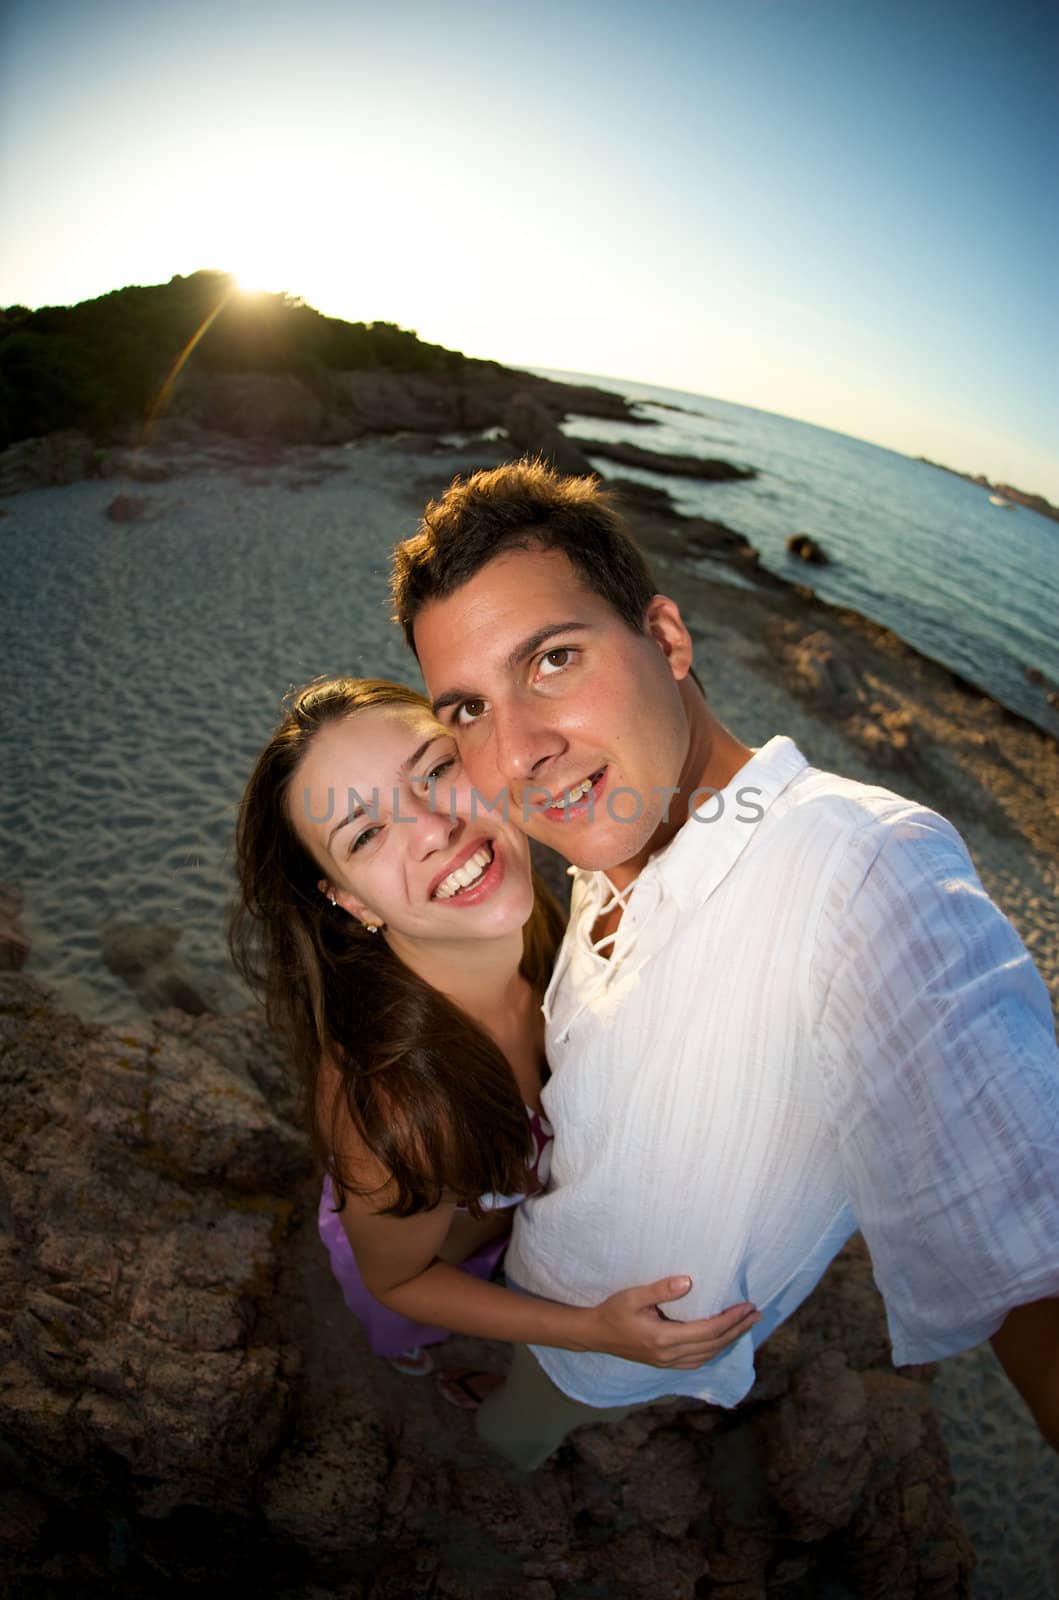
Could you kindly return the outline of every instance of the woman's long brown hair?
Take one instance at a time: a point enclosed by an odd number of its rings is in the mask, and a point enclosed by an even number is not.
[[[382,680],[327,677],[291,693],[279,725],[257,759],[242,800],[235,836],[239,892],[229,920],[229,944],[236,967],[265,1003],[268,1021],[289,1043],[302,1086],[306,1121],[317,1157],[333,1178],[341,1209],[344,1191],[363,1192],[353,1174],[338,1170],[335,1135],[344,1116],[392,1177],[392,1201],[380,1210],[403,1217],[436,1206],[445,1192],[458,1194],[476,1215],[479,1196],[522,1192],[531,1144],[526,1111],[510,1064],[491,1038],[469,1016],[405,966],[382,937],[370,935],[357,919],[331,906],[317,887],[322,871],[293,829],[288,802],[289,788],[314,736],[325,726],[371,708],[391,706],[431,711],[425,698],[410,688]],[[525,929],[521,972],[542,996],[564,923],[556,901],[534,873],[534,908]],[[341,1081],[328,1117],[321,1115],[320,1076],[325,1059],[339,1070]]]

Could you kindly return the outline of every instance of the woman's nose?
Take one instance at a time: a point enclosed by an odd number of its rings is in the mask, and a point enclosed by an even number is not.
[[[445,847],[464,826],[452,802],[451,788],[442,789],[432,786],[428,795],[417,798],[409,825],[412,834],[411,849],[419,860],[434,851]]]

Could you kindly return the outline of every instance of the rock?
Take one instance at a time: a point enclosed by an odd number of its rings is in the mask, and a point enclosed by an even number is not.
[[[307,1165],[303,1139],[273,1115],[262,1094],[201,1048],[174,1052],[149,1024],[133,1038],[50,1011],[40,987],[23,975],[7,978],[0,1011],[0,1193],[4,1198],[0,1236],[0,1426],[9,1460],[26,1490],[61,1504],[75,1473],[78,1495],[98,1496],[121,1484],[129,1513],[149,1501],[154,1516],[181,1504],[245,1505],[249,1476],[275,1447],[289,1400],[287,1352],[261,1335],[278,1268],[277,1251],[292,1209],[287,1194]]]
[[[167,481],[173,477],[172,468],[165,462],[140,450],[110,451],[103,456],[98,468],[99,476],[106,479],[119,477],[138,482],[150,483]]]
[[[19,970],[24,966],[32,944],[19,924],[23,903],[22,891],[16,885],[0,884],[0,970]]]
[[[541,458],[562,473],[574,476],[589,476],[593,471],[590,462],[578,443],[562,434],[554,418],[531,394],[519,393],[514,395],[504,410],[502,421],[511,442],[518,453]]]
[[[830,1583],[867,1595],[965,1596],[971,1556],[951,1504],[947,1462],[930,1406],[929,1370],[892,1371],[868,1256],[854,1240],[809,1300],[759,1354],[759,1384],[734,1412],[674,1399],[634,1412],[623,1424],[583,1429],[532,1477],[512,1471],[477,1444],[467,1418],[370,1356],[330,1274],[314,1227],[318,1191],[297,1117],[298,1094],[259,1014],[190,1017],[177,1012],[116,1027],[90,1026],[51,1010],[45,991],[25,973],[0,972],[0,1524],[10,1591],[56,1595],[217,1592],[230,1581],[234,1551],[245,1587],[283,1600],[546,1599],[591,1592],[626,1600],[692,1600],[708,1588],[731,1597],[819,1593]],[[114,947],[127,972],[173,957],[173,930],[161,929]],[[500,1351],[465,1339],[453,1364],[502,1365]]]
[[[171,955],[181,936],[181,930],[175,927],[109,922],[102,929],[102,956],[105,964],[114,974],[132,982],[144,977],[150,969]]]
[[[223,997],[216,984],[206,977],[194,973],[173,953],[182,934],[178,928],[108,922],[101,930],[102,957],[105,964],[115,975],[124,979],[136,994],[146,1011],[159,1011],[172,1007],[193,1015],[200,1015],[216,1007]]]
[[[852,718],[847,729],[866,754],[879,766],[894,770],[904,770],[914,765],[919,757],[919,744],[912,714],[904,708],[887,706],[877,700],[871,700],[863,713]]]
[[[810,536],[804,533],[791,535],[786,542],[787,553],[799,558],[806,563],[818,565],[828,564],[828,558],[819,544]]]
[[[841,653],[831,635],[820,629],[801,634],[798,624],[783,624],[771,635],[779,640],[782,656],[793,684],[815,707],[840,717],[845,717],[860,709],[866,702],[866,692],[854,667]]]
[[[241,438],[278,444],[338,443],[329,408],[317,394],[293,374],[252,372],[198,373],[187,374],[177,395],[178,416],[190,416],[203,427]]]
[[[603,1477],[621,1480],[656,1427],[654,1407],[649,1410],[636,1411],[623,1421],[602,1427],[584,1427],[572,1436],[571,1445],[580,1457]]]
[[[90,475],[96,460],[96,450],[91,439],[79,430],[64,430],[42,437],[18,441],[0,453],[0,495],[7,495],[34,488],[68,485]]]
[[[743,536],[719,521],[685,515],[679,512],[668,490],[660,487],[622,478],[608,479],[606,487],[615,493],[619,506],[636,538],[644,545],[657,548],[663,542],[669,545],[676,559],[705,556],[726,561],[734,560],[743,565],[756,565],[759,555]]]
[[[818,628],[806,633],[797,621],[776,619],[766,627],[766,642],[783,664],[789,684],[819,710],[834,716],[846,733],[877,766],[900,771],[914,766],[920,757],[919,741],[911,714],[904,706],[889,704],[869,687],[851,660],[827,631]]]
[[[738,481],[756,477],[756,470],[740,468],[723,460],[697,457],[682,454],[657,452],[629,443],[580,439],[577,444],[586,456],[613,460],[625,465],[662,474],[706,481]]]
[[[1027,681],[1044,691],[1047,703],[1053,707],[1059,706],[1059,686],[1040,669],[1033,667],[1025,667],[1024,671]]]
[[[120,523],[154,520],[160,513],[160,508],[157,503],[146,497],[133,496],[118,494],[106,507],[105,515],[111,520]]]
[[[270,1525],[303,1547],[335,1556],[358,1544],[369,1548],[378,1541],[384,1509],[387,1482],[391,1469],[391,1454],[384,1429],[373,1418],[344,1416],[336,1427],[307,1447],[295,1439],[277,1460],[269,1476],[263,1507]]]
[[[866,1446],[868,1427],[867,1401],[863,1377],[849,1368],[843,1352],[829,1349],[793,1376],[788,1392],[761,1425],[767,1460],[767,1481],[772,1498],[782,1507],[790,1536],[803,1542],[824,1538],[847,1525],[854,1512],[871,1469],[872,1457]]]
[[[682,1538],[694,1522],[708,1511],[712,1498],[704,1486],[699,1468],[700,1451],[693,1439],[676,1431],[662,1431],[655,1434],[630,1463],[624,1478],[621,1495],[624,1508],[672,1539]]]

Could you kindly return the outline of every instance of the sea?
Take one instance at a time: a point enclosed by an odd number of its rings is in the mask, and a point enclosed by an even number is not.
[[[723,522],[746,537],[760,553],[762,565],[784,577],[808,583],[822,599],[858,610],[1053,735],[1059,737],[1059,708],[1048,703],[1046,687],[1027,678],[1027,670],[1043,674],[1053,689],[1059,689],[1059,524],[1021,506],[994,507],[986,489],[939,468],[846,435],[758,409],[680,391],[590,375],[534,369],[543,375],[622,393],[643,423],[629,424],[572,416],[562,430],[573,438],[628,442],[661,452],[716,457],[756,470],[756,478],[724,484],[658,475],[588,455],[603,477],[627,477],[668,489],[681,511]],[[809,533],[829,558],[826,566],[808,566],[785,551],[789,535]]]

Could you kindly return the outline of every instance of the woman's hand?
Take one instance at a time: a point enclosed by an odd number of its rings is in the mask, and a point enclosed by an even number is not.
[[[659,1303],[681,1298],[691,1289],[690,1277],[665,1278],[650,1285],[617,1292],[589,1311],[591,1338],[585,1348],[660,1368],[694,1369],[708,1363],[760,1321],[762,1315],[749,1303],[740,1303],[708,1318],[688,1322],[668,1318],[658,1308]]]

